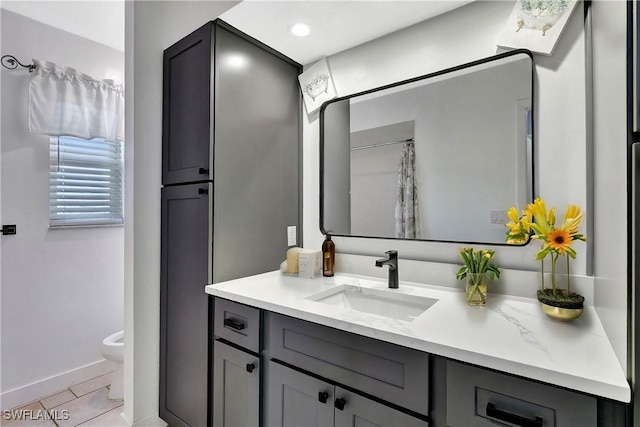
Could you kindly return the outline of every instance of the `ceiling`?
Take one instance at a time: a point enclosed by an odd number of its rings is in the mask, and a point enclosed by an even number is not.
[[[0,4],[2,8],[52,26],[111,47],[120,51],[124,51],[124,0],[83,0],[77,1],[26,0],[10,1],[2,0]]]
[[[389,0],[385,1],[363,0],[337,1],[321,0],[245,0],[220,16],[227,22],[299,62],[306,65],[324,56],[328,56],[425,20],[471,2],[471,0],[419,0],[409,1]],[[3,0],[0,7],[55,27],[73,33],[124,52],[124,0],[27,0],[9,1]],[[312,30],[307,37],[296,37],[290,33],[291,26],[299,22],[305,22]]]
[[[324,56],[328,56],[383,36],[472,2],[472,0],[426,0],[404,1],[393,0],[381,1],[364,0],[338,1],[286,0],[277,1],[269,0],[245,0],[220,16],[223,20],[304,65],[309,64]],[[291,34],[290,29],[293,25],[300,22],[307,24],[312,31],[307,37],[298,37]]]

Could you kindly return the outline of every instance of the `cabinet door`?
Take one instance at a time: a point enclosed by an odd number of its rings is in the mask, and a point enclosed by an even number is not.
[[[259,398],[260,390],[260,358],[227,345],[215,340],[214,345],[213,391],[214,427],[255,427],[259,426],[260,404]]]
[[[211,48],[211,24],[207,24],[165,50],[163,62],[163,161],[162,180],[164,185],[200,181],[210,179],[210,172],[211,70],[212,53]]]
[[[395,427],[399,426],[408,427],[427,427],[429,422],[414,417],[382,404],[350,392],[336,386],[335,412],[335,427]]]
[[[305,321],[269,312],[268,318],[269,330],[269,349],[272,357],[287,363],[380,399],[421,414],[429,415],[429,355],[420,351],[361,336]]]
[[[333,405],[334,389],[333,385],[270,361],[268,385],[269,394],[268,409],[269,427],[329,427],[334,425],[334,409]]]
[[[209,200],[206,192],[210,186],[206,184],[197,184],[162,189],[161,206],[161,260],[160,295],[160,390],[159,415],[173,427],[188,426],[199,427],[207,425],[207,395],[209,300],[203,289],[209,281]]]

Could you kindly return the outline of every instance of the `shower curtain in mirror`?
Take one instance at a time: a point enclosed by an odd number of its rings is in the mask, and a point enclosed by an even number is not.
[[[417,183],[415,175],[415,152],[414,143],[411,142],[407,143],[403,143],[398,176],[397,197],[395,211],[395,237],[404,238],[419,238],[419,226],[418,203]]]

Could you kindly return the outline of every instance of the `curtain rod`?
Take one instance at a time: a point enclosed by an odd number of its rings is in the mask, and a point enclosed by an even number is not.
[[[12,55],[3,55],[1,58],[2,67],[3,66],[8,69],[15,69],[19,66],[24,68],[28,68],[29,72],[32,72],[36,67],[36,65],[32,64],[25,65],[18,61],[16,57]]]
[[[350,148],[350,151],[354,151],[372,148],[374,148],[391,145],[402,143],[412,143],[414,142],[414,138],[410,138],[408,139],[388,142],[375,144],[361,146],[355,147]]]

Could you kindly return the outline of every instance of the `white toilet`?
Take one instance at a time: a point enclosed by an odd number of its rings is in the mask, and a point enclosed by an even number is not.
[[[123,370],[124,348],[124,331],[119,331],[105,338],[102,343],[102,353],[104,358],[113,362],[114,362],[114,368],[110,389],[108,396],[109,399],[123,399]]]

